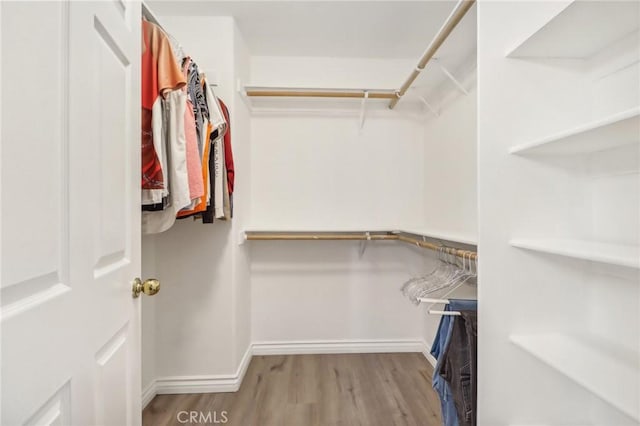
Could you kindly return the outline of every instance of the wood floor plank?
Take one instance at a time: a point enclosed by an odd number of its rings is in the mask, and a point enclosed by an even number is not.
[[[221,420],[226,417],[229,426],[388,426],[392,425],[415,426],[437,426],[441,425],[439,399],[431,387],[432,367],[420,353],[395,353],[391,354],[352,354],[265,356],[254,356],[239,391],[234,393],[157,395],[143,411],[143,426],[162,426],[190,424],[216,424],[212,423],[183,423],[178,421],[178,412],[202,412],[205,418]]]

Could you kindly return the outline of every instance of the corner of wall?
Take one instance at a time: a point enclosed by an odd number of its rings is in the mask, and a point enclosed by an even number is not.
[[[230,100],[232,137],[234,156],[234,165],[237,172],[234,193],[234,217],[232,225],[232,232],[239,242],[243,231],[249,222],[249,214],[251,210],[251,174],[250,160],[251,120],[250,113],[244,99],[235,86],[247,83],[250,75],[250,53],[240,30],[234,18],[233,27],[233,79],[234,87],[233,96]],[[232,253],[233,258],[234,338],[234,357],[241,380],[251,358],[251,296],[250,253],[249,246],[245,244],[233,244]]]

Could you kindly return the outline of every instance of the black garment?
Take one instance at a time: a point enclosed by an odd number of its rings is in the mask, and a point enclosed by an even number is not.
[[[214,205],[215,195],[215,156],[213,146],[213,139],[211,139],[211,146],[209,158],[208,162],[209,166],[209,182],[211,195],[210,198],[210,202],[207,206],[206,210],[202,212],[202,223],[214,223],[215,217]]]
[[[477,382],[478,378],[477,361],[477,338],[478,332],[477,311],[467,311],[469,312],[462,311],[461,314],[465,321],[465,325],[470,354],[471,378],[471,391],[472,415],[473,425],[476,425],[477,417]]]
[[[455,317],[450,341],[443,355],[443,364],[440,374],[449,383],[458,416],[458,422],[460,426],[475,426],[477,413],[477,311],[463,311],[460,316]]]
[[[166,209],[169,205],[168,197],[163,197],[162,202],[153,204],[143,204],[142,207],[142,211],[162,211]]]

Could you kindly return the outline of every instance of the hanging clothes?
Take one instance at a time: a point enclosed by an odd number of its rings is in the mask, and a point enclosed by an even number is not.
[[[224,166],[225,162],[223,141],[229,129],[229,123],[224,114],[218,99],[215,95],[211,86],[207,83],[205,77],[203,87],[206,97],[212,129],[210,137],[211,145],[211,155],[209,159],[209,185],[211,189],[211,199],[209,204],[206,209],[202,212],[202,219],[203,223],[213,223],[214,219],[231,219],[231,209],[229,200],[229,196],[224,196],[227,190],[224,180]]]
[[[185,133],[187,153],[187,167],[189,184],[190,198],[193,202],[199,202],[205,193],[202,172],[201,161],[198,144],[198,135],[196,127],[194,108],[191,98],[187,94],[185,113]],[[188,71],[191,59],[187,57],[184,61],[183,66],[183,72],[185,79],[188,78]],[[188,93],[185,86],[183,90]]]
[[[214,217],[217,219],[225,219],[225,188],[223,175],[225,162],[224,155],[223,137],[227,129],[227,124],[218,100],[209,84],[203,78],[203,86],[209,113],[210,123],[212,127],[211,140],[213,147],[213,169],[209,172],[213,174],[212,183],[212,191],[213,197],[212,202],[214,209]]]
[[[142,92],[142,233],[158,233],[169,229],[177,219],[201,214],[205,223],[212,222],[214,218],[231,220],[231,197],[234,173],[230,136],[226,135],[229,127],[229,114],[225,106],[224,111],[210,86],[194,61],[184,53],[181,46],[156,25],[143,20]],[[229,160],[225,158],[228,152]]]
[[[168,165],[165,138],[162,123],[163,119],[162,100],[167,92],[183,87],[187,83],[175,60],[170,42],[162,29],[155,25],[146,21],[142,21],[142,56],[141,69],[142,73],[141,88],[142,114],[141,118],[142,164],[142,205],[163,204],[163,199],[169,195],[169,185],[167,173]]]
[[[174,224],[178,211],[191,203],[187,165],[185,126],[186,93],[182,90],[176,90],[169,93],[164,103],[165,121],[165,129],[167,137],[167,147],[169,168],[168,173],[171,185],[168,197],[168,205],[163,211],[142,211],[142,232],[146,234],[163,232],[168,229]]]
[[[204,189],[204,194],[195,204],[181,210],[178,214],[178,218],[183,218],[190,217],[196,214],[206,211],[211,199],[211,193],[212,187],[210,184],[210,170],[209,165],[211,153],[211,143],[205,142],[209,140],[211,134],[212,128],[207,119],[204,119],[202,133],[199,138],[203,150],[203,154],[201,160],[201,170]]]
[[[188,91],[193,107],[197,134],[198,136],[198,145],[200,156],[202,161],[204,156],[205,134],[207,130],[205,122],[209,119],[209,113],[204,91],[203,90],[198,67],[196,63],[192,60],[190,60],[188,70]]]
[[[223,140],[224,146],[225,169],[223,175],[225,179],[225,219],[230,220],[233,216],[233,194],[235,171],[231,142],[230,114],[226,105],[218,98],[225,119],[228,124]]]
[[[431,353],[437,360],[432,383],[441,400],[442,420],[443,426],[475,426],[477,413],[477,300],[462,300],[450,299],[444,311],[459,311],[462,316],[442,316],[434,342],[432,346]]]

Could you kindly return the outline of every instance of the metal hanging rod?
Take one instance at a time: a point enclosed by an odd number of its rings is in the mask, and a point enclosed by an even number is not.
[[[437,51],[468,11],[474,4],[476,0],[460,0],[439,31],[426,50],[415,68],[401,87],[389,104],[389,108],[393,109],[404,95],[428,63],[433,57]]]
[[[398,240],[401,241],[416,245],[420,247],[438,251],[444,246],[433,243],[407,236],[403,234],[398,234]],[[474,260],[478,258],[476,252],[449,247],[445,247],[445,252],[462,258],[470,259]]]
[[[246,231],[245,236],[246,240],[259,241],[308,241],[355,240],[359,241],[376,240],[395,240],[405,242],[419,247],[437,251],[443,249],[443,246],[410,236],[404,233],[388,231],[354,232],[275,232],[253,231]],[[477,253],[473,251],[466,250],[449,247],[444,247],[444,252],[462,258],[474,260],[478,258]]]
[[[372,232],[354,233],[347,232],[343,233],[333,233],[319,232],[315,233],[295,232],[277,232],[273,233],[259,232],[246,232],[246,240],[293,240],[354,240],[398,240],[398,236],[393,234],[384,232],[376,233]]]
[[[246,95],[250,97],[306,97],[329,98],[356,98],[383,99],[393,99],[397,96],[393,90],[370,90],[362,89],[354,90],[350,89],[346,90],[310,89],[272,88],[246,88]]]
[[[164,29],[160,23],[156,16],[146,3],[145,1],[141,1],[141,6],[142,16],[148,21]]]

